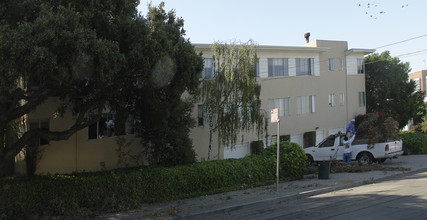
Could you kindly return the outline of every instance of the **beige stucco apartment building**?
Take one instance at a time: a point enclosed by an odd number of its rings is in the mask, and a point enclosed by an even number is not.
[[[375,51],[370,49],[348,49],[348,43],[344,41],[334,41],[316,40],[299,47],[277,46],[259,46],[257,53],[259,59],[258,68],[258,81],[261,85],[261,93],[262,107],[269,117],[271,108],[279,108],[280,128],[280,140],[289,140],[305,147],[316,144],[330,134],[343,131],[352,118],[359,114],[365,114],[366,110],[365,79],[363,59],[365,55]],[[250,153],[250,142],[262,139],[255,134],[245,134],[243,143],[239,142],[236,146],[218,149],[215,142],[212,155],[214,159],[235,158],[242,157]],[[192,130],[192,137],[199,160],[205,160],[208,154],[209,136],[209,126],[200,125]],[[212,58],[211,45],[205,44],[196,44],[195,49],[203,53],[205,60],[205,69],[202,76],[209,76],[211,73],[205,71],[212,71]],[[268,129],[269,138],[263,142],[267,145],[276,140],[277,124],[269,124]],[[198,110],[194,109],[194,115],[197,115]]]
[[[261,93],[262,107],[268,114],[272,108],[279,108],[280,128],[280,139],[293,141],[304,147],[317,143],[330,134],[339,131],[343,131],[348,122],[357,115],[366,113],[365,90],[365,80],[363,59],[365,55],[375,51],[368,49],[349,49],[346,41],[332,41],[316,40],[299,47],[279,46],[259,46],[258,51],[259,62],[258,67],[258,81],[261,85]],[[81,172],[113,169],[124,165],[119,163],[117,137],[108,130],[108,122],[112,119],[108,113],[99,123],[79,131],[66,140],[45,142],[40,139],[41,156],[37,166],[36,174]],[[72,114],[63,117],[55,117],[56,104],[40,105],[36,111],[28,116],[28,126],[35,127],[47,128],[53,131],[63,129],[71,124]],[[261,139],[268,145],[276,137],[277,129],[277,124],[269,124],[267,141],[263,138],[251,133],[244,134],[244,141],[233,147],[224,147],[218,150],[215,140],[212,155],[214,159],[221,159],[242,157],[250,153],[250,142]],[[208,151],[209,129],[202,123],[191,131],[191,136],[197,156],[197,161],[207,160]],[[212,55],[210,44],[195,44],[195,49],[203,54],[205,61],[205,69],[202,75],[210,74],[211,68],[210,64]],[[129,148],[135,155],[140,152],[138,146],[139,140],[131,135],[126,135],[126,140],[131,142]],[[17,155],[15,170],[19,172],[24,172],[25,166],[23,154]],[[130,165],[135,165],[142,162],[130,158],[124,161]],[[193,113],[194,119],[199,117],[198,105],[195,105]],[[102,129],[103,136],[98,135]],[[56,103],[52,99],[50,103]]]

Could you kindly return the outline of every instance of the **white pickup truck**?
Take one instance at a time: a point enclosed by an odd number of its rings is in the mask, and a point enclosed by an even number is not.
[[[393,158],[399,156],[403,154],[402,145],[402,140],[381,143],[369,144],[357,144],[357,135],[355,140],[352,145],[352,160],[356,160],[361,164],[369,164],[375,161],[384,162],[388,158]],[[334,160],[342,160],[344,148],[343,144],[344,134],[339,133],[337,134],[329,136],[317,145],[310,147],[304,149],[307,156],[307,166],[314,162]]]

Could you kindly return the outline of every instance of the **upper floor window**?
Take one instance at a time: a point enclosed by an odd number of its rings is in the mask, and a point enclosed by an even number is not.
[[[344,58],[339,58],[339,70],[342,71],[344,70]]]
[[[328,69],[329,71],[333,71],[333,58],[329,58],[328,61]]]
[[[297,76],[310,75],[314,75],[314,58],[296,58],[296,74]]]
[[[311,95],[312,96],[298,96],[297,99],[297,113],[298,115],[305,114],[314,113],[315,111],[315,96]]]
[[[202,72],[201,78],[203,79],[207,78],[208,79],[213,77],[213,58],[204,58],[204,68]]]
[[[364,63],[364,59],[362,58],[357,58],[357,73],[360,74],[364,74],[365,72]]]
[[[285,116],[289,116],[290,115],[289,108],[289,97],[285,98],[273,99],[269,99],[269,107],[270,111],[273,109],[278,108],[279,110],[279,117]]]
[[[288,59],[286,58],[268,58],[268,75],[269,77],[284,76],[288,76]]]

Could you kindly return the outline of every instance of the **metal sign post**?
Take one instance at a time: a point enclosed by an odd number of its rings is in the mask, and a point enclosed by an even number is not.
[[[271,110],[271,123],[277,123],[277,156],[276,173],[276,192],[278,192],[279,178],[279,171],[280,153],[280,121],[278,117],[278,108],[276,108]]]

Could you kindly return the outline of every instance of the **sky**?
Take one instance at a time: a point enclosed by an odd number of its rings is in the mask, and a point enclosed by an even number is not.
[[[302,46],[305,42],[304,34],[310,32],[310,40],[332,40],[347,41],[350,48],[376,49],[377,54],[386,50],[390,51],[392,57],[397,57],[403,62],[409,62],[412,72],[426,70],[427,54],[427,19],[425,15],[427,8],[427,0],[383,0],[371,1],[361,0],[357,1],[349,0],[306,0],[302,1],[278,0],[208,0],[164,0],[166,11],[174,10],[177,16],[184,20],[185,37],[193,43],[213,43],[217,41],[238,41],[245,42],[251,39],[260,45],[291,46]],[[147,13],[147,6],[150,2],[156,7],[162,0],[147,1],[141,0],[138,10],[144,17]]]

